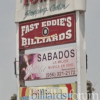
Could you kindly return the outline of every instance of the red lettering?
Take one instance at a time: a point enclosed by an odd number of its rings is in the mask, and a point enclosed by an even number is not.
[[[31,3],[34,4],[39,0],[30,0]]]
[[[24,0],[24,5],[28,5],[28,0]]]
[[[38,0],[31,0],[29,1],[33,4],[37,3]],[[28,5],[28,0],[24,0],[24,5]],[[39,0],[40,2],[45,1],[47,0]]]

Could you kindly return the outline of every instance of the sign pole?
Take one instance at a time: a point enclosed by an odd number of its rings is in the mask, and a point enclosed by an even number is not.
[[[19,23],[16,23],[16,27],[17,31],[16,36],[16,62],[17,60],[16,65],[16,69],[17,67],[16,71],[17,69],[17,83],[18,89],[17,100],[19,100],[19,89],[20,85],[19,78]]]
[[[85,99],[84,98],[86,98],[87,97],[86,94],[87,93],[86,88],[86,55],[85,48],[86,50],[85,45],[85,12],[81,11],[76,11],[76,36],[77,50],[77,89],[78,87],[77,91],[78,95],[78,100],[84,100],[82,99],[87,100]],[[84,95],[84,97],[83,99],[83,96],[81,95]]]
[[[19,54],[24,54],[25,50],[23,50],[19,51],[19,23],[16,23],[16,27],[17,31],[16,36],[16,63],[17,77],[17,83],[18,89],[17,100],[19,100],[19,90],[20,86],[23,86],[24,88],[25,84],[25,81],[20,81],[19,76]]]

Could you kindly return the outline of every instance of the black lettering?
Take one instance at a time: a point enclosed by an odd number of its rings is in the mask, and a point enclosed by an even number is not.
[[[48,53],[48,60],[52,60],[52,53]]]
[[[56,52],[54,52],[53,61],[55,58],[58,59],[57,56]]]
[[[71,55],[69,56],[74,57],[75,56],[74,49],[71,50]]]
[[[41,54],[38,54],[38,62],[42,61],[41,60]]]
[[[63,57],[63,52],[61,51],[59,51],[59,59],[62,59]]]
[[[44,53],[42,61],[45,60],[47,61],[46,56]]]
[[[68,58],[69,56],[69,51],[67,49],[64,53],[65,58]]]

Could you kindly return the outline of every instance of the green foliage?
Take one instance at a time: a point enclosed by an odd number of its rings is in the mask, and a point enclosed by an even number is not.
[[[15,94],[14,93],[10,100],[17,100],[17,95]]]
[[[91,97],[92,92],[96,90],[94,89],[92,83],[89,81],[87,81],[87,89],[88,99],[92,98]]]
[[[87,93],[92,93],[92,83],[89,81],[87,81]]]

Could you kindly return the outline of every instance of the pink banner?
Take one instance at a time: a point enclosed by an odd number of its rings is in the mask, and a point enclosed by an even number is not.
[[[44,79],[55,78],[62,77],[66,77],[73,76],[77,75],[76,68],[76,49],[74,48],[66,48],[62,50],[55,50],[49,51],[38,53],[26,55],[21,55],[19,59],[20,63],[19,61],[20,65],[19,65],[20,67],[20,80],[29,80]]]

